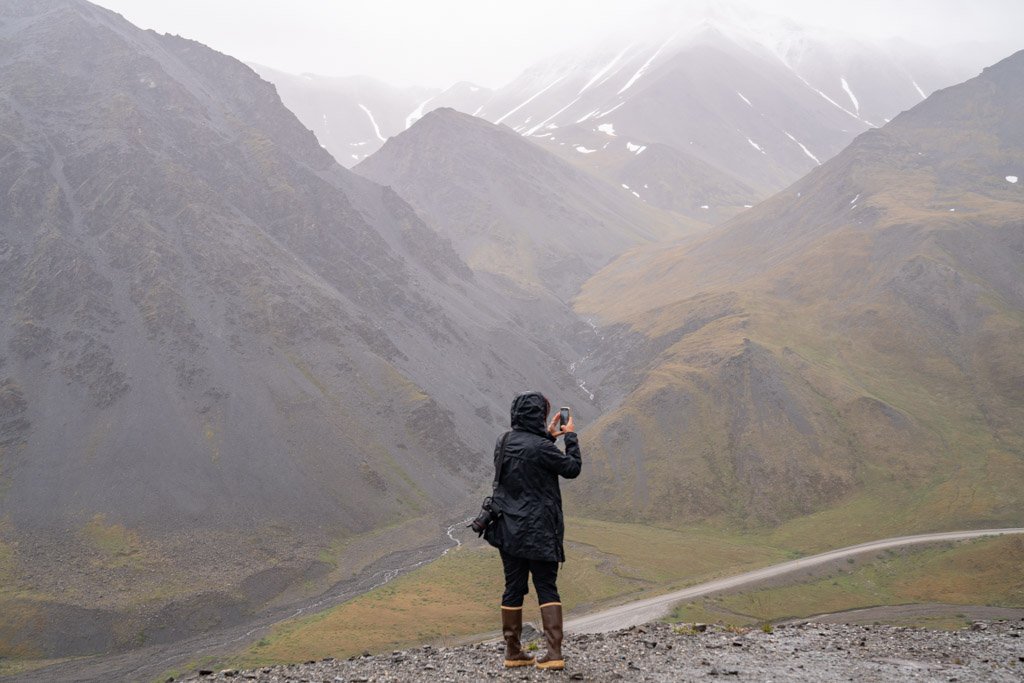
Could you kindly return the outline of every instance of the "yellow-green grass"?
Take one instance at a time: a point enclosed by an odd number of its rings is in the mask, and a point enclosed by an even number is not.
[[[589,514],[628,521],[653,517],[661,522],[685,524],[697,518],[693,506],[676,509],[680,501],[667,486],[680,471],[712,496],[711,504],[696,507],[706,510],[743,500],[743,489],[730,496],[717,490],[706,460],[725,468],[724,483],[731,483],[727,461],[713,455],[727,451],[728,417],[736,411],[755,410],[737,393],[738,406],[711,404],[719,375],[691,359],[739,354],[741,339],[752,338],[770,352],[783,370],[798,373],[808,383],[793,382],[793,391],[821,433],[812,456],[822,456],[824,473],[848,478],[846,497],[813,503],[821,510],[843,511],[831,516],[850,532],[849,543],[876,537],[880,520],[896,534],[951,528],[1009,525],[1020,521],[1024,472],[1019,438],[1010,430],[994,433],[990,420],[1011,424],[1012,409],[987,408],[961,389],[971,381],[940,354],[879,351],[879,339],[830,338],[830,321],[820,319],[820,312],[802,317],[785,308],[773,312],[752,296],[742,304],[751,324],[736,328],[740,316],[712,322],[666,351],[638,388],[617,410],[604,416],[585,434],[598,477],[591,486],[606,485],[606,496],[581,500]],[[809,550],[833,547],[835,526],[818,524],[816,515],[791,515],[781,501],[775,501],[780,518],[793,520],[795,533],[782,532],[776,539]],[[804,435],[781,429],[754,436],[769,461],[806,447]],[[906,428],[893,429],[877,414],[858,409],[860,398],[881,401],[906,416]],[[639,474],[607,463],[631,450],[639,450],[637,472],[642,469],[650,482],[648,498],[633,489]],[[662,407],[685,396],[691,418],[666,425]],[[629,425],[638,437],[626,447],[604,442]],[[727,525],[742,517],[745,510],[722,509],[720,523]],[[598,498],[610,502],[603,507],[592,502]]]
[[[21,659],[10,660],[4,658],[0,658],[0,677],[12,677],[30,672],[44,667],[58,664],[63,662],[70,661],[67,659],[54,659],[50,660],[36,659],[31,659],[27,660]]]
[[[657,586],[674,587],[691,584],[712,576],[729,574],[787,559],[790,553],[753,536],[736,534],[705,528],[671,529],[652,526],[571,517],[567,522],[567,538],[570,552],[586,556],[589,548],[617,559],[617,565],[613,570],[617,575],[633,577]],[[566,571],[572,570],[567,562]]]
[[[923,236],[969,229],[996,231],[1021,207],[967,193],[956,200],[988,212],[989,225],[972,213],[971,226],[931,210],[933,178],[922,171],[912,183],[878,184],[886,169],[873,167],[870,174],[857,173],[865,201],[882,210],[875,227],[855,226],[818,231],[835,214],[810,200],[797,212],[775,215],[789,199],[772,200],[736,222],[732,234],[745,234],[747,220],[788,218],[793,235],[816,235],[797,250],[788,238],[774,245],[718,235],[709,242],[655,248],[627,253],[588,282],[573,305],[606,323],[624,324],[650,339],[679,339],[650,362],[633,393],[586,430],[592,489],[608,494],[580,500],[589,515],[623,520],[681,524],[694,522],[771,526],[792,521],[791,527],[771,537],[780,545],[813,550],[875,537],[880,522],[895,534],[1016,524],[1022,522],[1024,467],[1024,414],[1018,380],[1024,370],[1022,312],[1001,297],[982,261]],[[738,373],[721,370],[734,358],[741,369],[747,339],[768,354],[777,377],[750,386],[786,388],[778,402],[806,418],[813,438],[782,420],[745,433],[727,418],[755,414],[773,402],[753,398]],[[823,482],[817,495],[794,489],[793,501],[769,495],[748,504],[744,495],[754,488],[730,467],[750,443],[769,470],[785,471],[787,459]],[[971,291],[934,289],[934,307],[898,290],[908,264],[962,278]],[[889,254],[882,254],[878,245],[910,224],[922,233]],[[830,509],[843,538],[838,544],[818,515],[802,516]],[[973,310],[979,320],[951,332],[943,322]],[[689,482],[703,499],[687,505],[673,479]],[[623,466],[622,453],[638,453],[635,469]],[[873,401],[886,405],[885,411],[863,409]]]
[[[503,583],[500,560],[495,549],[474,543],[454,550],[440,559],[371,592],[316,615],[287,622],[227,661],[232,666],[249,667],[330,657],[345,657],[368,650],[374,653],[429,642],[457,642],[461,637],[495,631],[499,622],[499,606]],[[786,559],[784,551],[757,544],[750,538],[699,531],[676,531],[643,526],[581,519],[567,520],[567,562],[561,567],[559,585],[566,611],[643,597],[724,574],[733,574]],[[531,622],[539,618],[533,594],[527,598],[524,619]]]
[[[142,566],[144,553],[141,541],[138,533],[119,524],[113,523],[108,523],[104,515],[96,514],[84,527],[83,534],[85,542],[102,557],[106,566],[113,568],[125,566],[136,567]]]
[[[769,587],[702,599],[680,605],[673,611],[672,620],[690,622],[716,622],[740,626],[878,606],[934,603],[1012,607],[1024,607],[1024,541],[1021,537],[1011,536],[940,545],[900,552],[888,551],[865,563],[849,561],[831,569],[829,575],[802,582],[799,577],[791,584]],[[916,625],[947,627],[964,624],[951,617],[910,620]]]

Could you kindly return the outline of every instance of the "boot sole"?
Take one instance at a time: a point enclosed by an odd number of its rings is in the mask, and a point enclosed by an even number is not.
[[[535,664],[535,660],[536,659],[532,658],[528,660],[504,660],[504,664],[505,668],[513,668],[527,666],[532,666]]]
[[[545,662],[539,663],[535,666],[539,669],[552,670],[564,670],[564,660],[552,660]]]

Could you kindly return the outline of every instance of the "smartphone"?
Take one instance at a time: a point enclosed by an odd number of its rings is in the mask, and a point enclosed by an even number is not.
[[[567,424],[569,420],[570,414],[570,407],[561,407],[559,417],[559,424],[563,426]]]

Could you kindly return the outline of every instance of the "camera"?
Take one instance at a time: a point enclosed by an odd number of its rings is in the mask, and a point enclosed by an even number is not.
[[[501,513],[492,504],[492,497],[486,497],[483,502],[480,513],[477,516],[468,526],[481,537],[486,529],[494,522],[501,517]]]

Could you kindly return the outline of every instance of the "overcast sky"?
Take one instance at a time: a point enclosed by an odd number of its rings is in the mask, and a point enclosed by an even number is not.
[[[369,75],[393,84],[444,87],[464,79],[490,87],[502,86],[540,58],[596,40],[614,30],[654,21],[667,0],[519,0],[513,3],[490,0],[132,0],[92,0],[114,10],[141,27],[192,38],[235,57],[294,73],[311,72],[330,76]],[[1007,54],[1024,46],[1024,0],[761,0],[756,7],[804,22],[875,38],[895,36],[932,46],[969,41],[994,42]],[[671,6],[707,4],[680,0]]]

